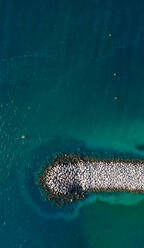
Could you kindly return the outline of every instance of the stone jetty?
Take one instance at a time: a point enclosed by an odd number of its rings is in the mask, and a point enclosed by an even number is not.
[[[82,157],[81,155],[73,154],[61,154],[55,158],[53,162],[49,165],[44,166],[43,171],[39,174],[37,183],[39,184],[42,190],[46,195],[48,200],[52,200],[57,204],[62,204],[67,202],[71,202],[76,199],[83,198],[86,192],[91,191],[119,191],[140,192],[144,192],[144,160],[120,159],[100,159],[89,157]]]

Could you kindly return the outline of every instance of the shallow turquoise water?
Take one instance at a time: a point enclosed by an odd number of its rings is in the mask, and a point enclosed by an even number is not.
[[[143,82],[144,78],[143,63],[144,50],[143,46],[144,42],[143,14],[144,8],[143,1],[125,1],[117,2],[113,0],[108,1],[92,0],[87,1],[63,0],[27,1],[21,2],[14,0],[0,1],[0,119],[0,159],[1,163],[0,170],[0,239],[2,248],[48,248],[81,247],[85,248],[118,247],[143,247],[144,237],[144,194],[114,193],[103,193],[91,194],[87,199],[62,207],[57,207],[45,202],[35,183],[35,177],[42,164],[57,152],[83,152],[101,157],[144,157],[144,135],[143,131],[144,119],[144,99],[143,95],[144,89]],[[22,135],[25,135],[25,139],[21,139]]]

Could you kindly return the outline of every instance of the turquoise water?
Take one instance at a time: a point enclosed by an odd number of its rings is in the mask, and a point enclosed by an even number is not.
[[[144,239],[144,194],[116,193],[103,193],[91,194],[85,199],[76,203],[62,207],[57,207],[44,200],[35,182],[35,178],[42,164],[57,153],[62,152],[80,152],[101,157],[118,157],[144,158],[144,152],[144,99],[143,95],[144,89],[144,72],[143,68],[144,46],[144,34],[143,19],[144,5],[143,1],[130,1],[70,0],[21,1],[13,0],[0,0],[0,7],[0,143],[0,242],[2,248],[69,248],[73,247],[94,248],[124,247],[137,248],[143,247]]]

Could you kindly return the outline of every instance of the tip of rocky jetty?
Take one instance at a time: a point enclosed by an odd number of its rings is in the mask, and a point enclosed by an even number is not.
[[[44,193],[45,197],[46,200],[51,201],[55,204],[58,205],[62,205],[67,203],[71,203],[76,200],[81,199],[85,197],[85,192],[80,185],[74,185],[69,191],[64,194],[59,192],[55,192],[52,188],[47,185],[46,180],[48,174],[54,168],[59,165],[60,167],[65,166],[75,165],[79,162],[83,160],[84,158],[81,154],[69,153],[71,154],[62,153],[60,154],[56,154],[51,163],[46,164],[42,165],[41,171],[38,175],[36,183],[38,184],[42,192]]]

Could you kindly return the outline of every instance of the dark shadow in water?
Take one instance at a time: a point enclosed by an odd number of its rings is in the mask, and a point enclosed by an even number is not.
[[[144,152],[144,144],[136,144],[135,146],[138,151],[143,152]]]

